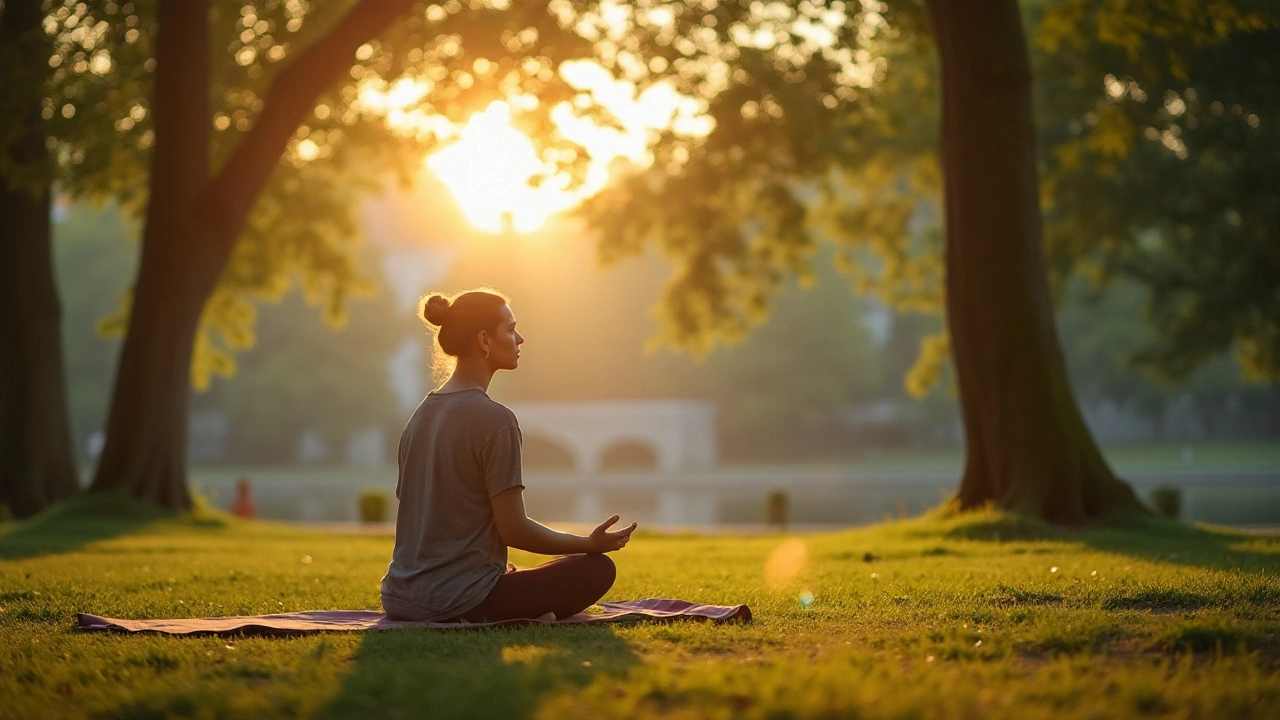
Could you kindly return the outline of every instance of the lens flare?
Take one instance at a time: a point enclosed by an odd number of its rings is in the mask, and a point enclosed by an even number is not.
[[[807,563],[807,548],[804,542],[796,537],[784,542],[771,553],[764,566],[764,581],[767,588],[774,589],[781,588],[792,584],[805,567]]]

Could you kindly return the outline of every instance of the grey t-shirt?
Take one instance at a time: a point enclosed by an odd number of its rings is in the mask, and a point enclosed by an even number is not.
[[[400,440],[397,496],[400,500],[392,560],[381,583],[381,595],[418,606],[430,620],[450,620],[482,602],[506,570],[507,547],[498,535],[489,499],[510,488],[522,486],[519,425],[512,411],[477,389],[440,394],[429,393],[410,418]]]

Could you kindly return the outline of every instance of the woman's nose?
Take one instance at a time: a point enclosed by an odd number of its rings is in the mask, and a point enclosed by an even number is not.
[[[525,340],[524,338],[521,334],[517,333],[517,345],[522,344]]]

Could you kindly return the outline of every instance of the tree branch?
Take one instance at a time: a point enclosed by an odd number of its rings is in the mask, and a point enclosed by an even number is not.
[[[190,207],[209,179],[210,99],[211,56],[208,52],[192,51],[209,47],[209,0],[161,0],[158,9],[159,28],[156,45],[156,68],[152,110],[155,130],[155,143],[151,155],[151,191],[147,214],[146,232],[164,235],[172,231],[157,219],[174,208]]]
[[[414,0],[361,0],[326,34],[308,47],[275,76],[265,100],[263,111],[250,131],[246,134],[216,178],[212,179],[204,208],[207,214],[204,226],[213,232],[216,252],[227,256],[243,228],[249,212],[301,120],[319,96],[348,68],[357,49],[363,44],[376,37],[398,17],[408,12]]]

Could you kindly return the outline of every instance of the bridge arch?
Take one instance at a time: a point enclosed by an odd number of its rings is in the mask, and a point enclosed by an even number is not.
[[[655,470],[659,468],[659,450],[651,440],[643,437],[623,437],[615,439],[600,449],[599,466],[601,470],[611,471],[616,470]]]
[[[538,436],[558,444],[572,454],[574,469],[580,473],[593,473],[604,469],[630,465],[663,471],[714,465],[717,457],[714,405],[706,402],[682,400],[650,400],[646,401],[606,401],[513,403],[511,407],[518,417],[523,433],[528,437]]]
[[[571,472],[577,467],[575,449],[556,438],[542,433],[523,431],[521,453],[523,466],[527,469],[539,471]]]

